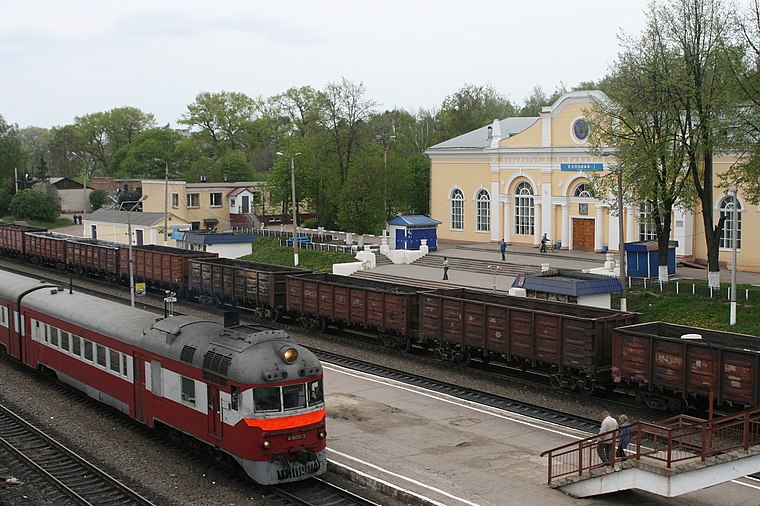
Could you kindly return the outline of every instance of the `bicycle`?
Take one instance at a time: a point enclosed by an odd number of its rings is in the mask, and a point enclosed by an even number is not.
[[[540,253],[544,253],[548,250],[547,249],[553,253],[557,253],[555,252],[560,249],[558,243],[553,242],[549,240],[546,241],[542,241],[541,244],[540,249]]]

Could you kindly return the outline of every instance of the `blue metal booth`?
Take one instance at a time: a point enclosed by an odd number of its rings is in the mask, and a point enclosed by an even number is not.
[[[658,277],[658,269],[659,265],[658,254],[658,243],[655,241],[639,241],[624,244],[624,249],[626,253],[626,267],[627,275],[632,277],[647,278],[654,278]],[[668,270],[668,276],[676,275],[676,253],[677,241],[669,241],[667,264]]]
[[[426,239],[429,250],[433,251],[437,250],[437,227],[441,222],[423,215],[410,215],[408,216],[398,216],[388,221],[389,239],[389,247],[392,249],[400,249],[415,250],[419,249],[422,239]]]

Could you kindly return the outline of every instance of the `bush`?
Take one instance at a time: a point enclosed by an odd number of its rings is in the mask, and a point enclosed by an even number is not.
[[[315,229],[318,228],[318,222],[316,218],[309,218],[304,221],[302,225],[303,228]]]
[[[60,214],[58,207],[43,194],[33,189],[25,189],[14,196],[11,201],[9,207],[9,211],[16,219],[36,219],[49,222],[54,221]]]
[[[89,195],[89,199],[93,212],[103,207],[108,200],[108,194],[104,190],[98,189],[92,191]]]

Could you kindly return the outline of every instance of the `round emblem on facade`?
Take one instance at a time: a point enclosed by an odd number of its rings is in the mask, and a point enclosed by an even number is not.
[[[585,119],[582,118],[575,121],[573,125],[573,133],[575,137],[579,140],[585,140],[589,133],[589,127]]]

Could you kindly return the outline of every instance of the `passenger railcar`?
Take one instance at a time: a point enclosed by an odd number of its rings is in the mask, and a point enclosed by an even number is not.
[[[633,392],[639,402],[652,408],[679,412],[694,404],[705,406],[712,389],[716,404],[743,407],[754,407],[760,405],[760,344],[757,337],[659,322],[651,322],[617,328],[613,331],[612,368],[613,379],[616,384]]]
[[[0,270],[0,351],[6,352],[31,367],[54,372],[59,379],[149,426],[171,428],[232,456],[256,482],[267,484],[295,481],[324,473],[326,469],[326,438],[322,367],[317,358],[306,349],[291,342],[284,331],[257,325],[238,325],[226,328],[219,324],[189,316],[158,318],[152,313],[76,292],[60,289]]]

